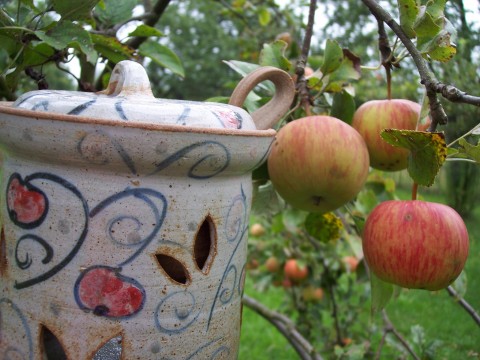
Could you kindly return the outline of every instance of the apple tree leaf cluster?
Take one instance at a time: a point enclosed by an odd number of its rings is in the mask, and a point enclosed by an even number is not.
[[[117,34],[123,24],[133,17],[138,1],[93,0],[85,1],[55,0],[50,2],[19,0],[17,4],[0,8],[0,40],[2,44],[0,51],[0,71],[9,89],[15,90],[24,72],[32,68],[39,67],[49,63],[58,64],[67,63],[74,57],[79,57],[82,68],[93,68],[99,60],[115,63],[128,59],[150,58],[154,62],[180,76],[184,76],[184,69],[178,56],[165,46],[159,43],[159,38],[164,35],[152,26],[142,23],[131,27],[129,34],[121,40]],[[93,83],[93,79],[79,79],[81,90],[89,90],[93,84],[85,84],[86,80]],[[147,40],[142,42],[141,46],[134,46],[129,42],[134,36]],[[33,79],[36,75],[30,75]]]
[[[417,47],[423,55],[427,58],[443,62],[449,61],[456,53],[455,39],[457,35],[454,27],[450,21],[445,17],[444,12],[446,0],[430,0],[423,6],[419,0],[398,0],[400,15],[400,24],[403,30],[408,37],[417,41]]]
[[[411,151],[408,158],[408,171],[413,180],[418,184],[424,186],[429,186],[433,185],[436,177],[447,156],[447,149],[445,141],[445,135],[441,132],[426,132],[410,130],[388,129],[384,129],[381,134],[382,138],[390,144],[394,146],[406,148]]]

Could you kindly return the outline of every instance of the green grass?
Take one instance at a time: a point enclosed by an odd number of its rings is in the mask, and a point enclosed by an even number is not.
[[[296,360],[298,357],[296,353],[285,338],[280,334],[278,330],[274,327],[266,320],[248,308],[244,306],[243,313],[240,348],[238,360],[275,359],[275,360],[288,359]],[[281,305],[284,294],[282,289],[272,287],[266,292],[260,292],[256,291],[251,280],[247,277],[245,293],[272,309],[278,309]]]
[[[433,359],[447,360],[454,359],[480,359],[480,328],[461,306],[444,290],[435,292],[403,290],[397,298],[390,301],[386,308],[390,318],[396,329],[412,344],[412,327],[418,324],[423,327],[425,334],[425,343],[440,339],[441,344],[437,349]],[[295,360],[299,358],[282,335],[265,320],[251,310],[244,308],[242,331],[239,360],[261,360],[265,359],[288,360]],[[467,277],[467,290],[464,298],[480,313],[480,227],[478,223],[480,216],[480,206],[474,215],[466,223],[470,236],[470,251],[465,270]],[[271,308],[277,310],[282,306],[283,290],[271,287],[267,292],[259,292],[254,289],[253,280],[247,277],[246,294],[255,298]],[[370,304],[365,304],[364,312],[361,317],[364,324],[375,324],[381,326],[381,316],[377,315],[374,319],[370,318],[369,308]],[[399,352],[392,351],[392,346],[389,353],[386,348],[382,355],[381,359],[394,359],[399,358]],[[371,348],[374,353],[379,345],[381,332],[377,332],[371,339]],[[425,194],[424,198],[428,200],[442,202],[442,197],[435,194]],[[399,192],[403,198],[409,198],[409,192]],[[336,358],[331,354],[321,354],[326,358]],[[369,329],[365,329],[365,339]]]

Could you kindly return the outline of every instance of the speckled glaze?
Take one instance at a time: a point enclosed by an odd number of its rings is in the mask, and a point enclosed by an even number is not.
[[[0,358],[41,360],[49,351],[63,351],[69,360],[100,359],[233,359],[237,357],[241,316],[241,297],[244,285],[248,221],[252,191],[251,172],[266,159],[276,131],[269,129],[289,107],[295,92],[289,75],[277,69],[262,68],[243,79],[232,95],[231,105],[159,100],[152,97],[143,68],[136,63],[122,62],[115,68],[109,87],[100,95],[46,91],[27,93],[14,103],[0,103],[0,335]],[[255,84],[266,79],[273,80],[278,92],[269,104],[251,116],[238,107]]]

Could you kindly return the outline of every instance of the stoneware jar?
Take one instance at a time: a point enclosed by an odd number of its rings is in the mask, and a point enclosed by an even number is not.
[[[114,68],[108,88],[98,94],[47,90],[26,93],[14,103],[0,103],[0,330],[0,359],[126,359],[233,359],[237,357],[241,317],[241,298],[244,285],[248,223],[252,191],[251,174],[266,158],[276,132],[271,128],[288,109],[293,99],[294,85],[288,73],[269,67],[260,68],[245,77],[232,94],[230,105],[157,99],[153,97],[145,69],[135,62],[123,61]],[[273,99],[251,115],[240,108],[249,92],[263,80],[272,80],[276,89]]]

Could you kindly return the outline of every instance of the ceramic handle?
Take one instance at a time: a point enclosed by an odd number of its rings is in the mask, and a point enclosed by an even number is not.
[[[247,96],[251,90],[260,83],[266,80],[271,80],[274,84],[276,89],[275,94],[271,100],[260,108],[251,114],[254,122],[258,130],[264,130],[272,128],[285,114],[289,109],[295,94],[295,88],[294,83],[290,75],[286,72],[280,69],[274,67],[266,66],[257,69],[249,74],[240,81],[232,93],[229,104],[240,107],[242,107]]]
[[[143,66],[135,61],[125,60],[118,63],[114,68],[111,75],[109,83],[107,88],[99,93],[114,96],[143,96],[154,97],[151,88],[150,82],[147,74]]]

